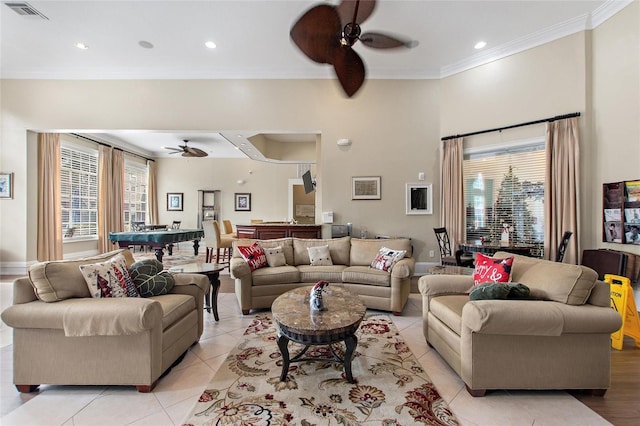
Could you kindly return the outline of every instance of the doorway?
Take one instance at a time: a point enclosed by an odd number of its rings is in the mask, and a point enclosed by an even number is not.
[[[288,220],[294,220],[300,224],[315,224],[315,191],[305,195],[303,180],[301,179],[289,179],[288,188]]]

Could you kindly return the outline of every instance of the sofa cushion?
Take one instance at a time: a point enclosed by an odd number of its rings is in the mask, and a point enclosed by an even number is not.
[[[29,267],[29,276],[31,284],[37,297],[44,302],[55,302],[71,298],[80,297],[91,297],[87,284],[79,268],[80,265],[95,263],[110,259],[116,255],[121,253],[124,255],[128,265],[133,264],[133,257],[127,249],[121,249],[91,257],[75,260],[47,261],[34,264]]]
[[[163,264],[154,258],[140,260],[131,265],[129,271],[130,275],[141,297],[146,297],[157,296],[168,293],[174,287],[175,283],[174,276],[170,273],[163,270]]]
[[[324,246],[308,247],[307,249],[309,256],[311,266],[332,266],[333,264],[330,253],[328,245],[322,245]]]
[[[542,298],[572,305],[582,305],[587,301],[597,279],[597,273],[591,269],[583,266],[549,261],[501,252],[497,252],[494,257],[500,257],[515,256],[511,275],[512,281],[519,282],[529,287],[536,298]]]
[[[372,268],[368,266],[351,266],[346,268],[345,268],[342,274],[342,281],[346,283],[365,284],[388,287],[391,285],[391,273]]]
[[[382,247],[378,252],[377,256],[375,257],[370,266],[375,269],[377,269],[385,271],[389,271],[400,259],[404,258],[406,251],[404,250],[393,250],[386,247]]]
[[[266,256],[268,265],[269,267],[284,266],[286,265],[286,260],[282,246],[278,246],[273,248],[263,248]]]
[[[251,270],[252,271],[262,268],[268,265],[266,256],[262,246],[256,242],[250,246],[239,246],[237,247],[243,259],[248,263]]]
[[[249,239],[240,239],[233,241],[233,257],[242,257],[238,249],[239,246],[248,246],[257,242],[263,249],[281,247],[285,256],[285,261],[287,265],[294,265],[293,245],[292,238],[288,237],[289,238],[283,238],[267,240]]]
[[[504,283],[509,282],[512,266],[514,260],[513,256],[502,258],[494,258],[486,256],[479,252],[475,260],[474,281],[474,285],[490,282],[495,282]]]
[[[405,257],[411,257],[412,255],[410,240],[405,238],[391,239],[355,239],[351,239],[350,264],[352,266],[370,266],[373,261],[382,247],[387,247],[393,250],[405,250]]]
[[[310,265],[309,253],[307,249],[310,247],[314,247],[328,245],[331,258],[333,264],[345,265],[349,265],[350,260],[349,258],[351,237],[342,237],[344,238],[328,239],[307,239],[293,238],[294,265]]]
[[[297,283],[300,282],[300,274],[297,268],[293,266],[289,265],[285,266],[264,268],[253,271],[252,276],[252,281],[254,286],[277,284]]]
[[[343,265],[321,266],[301,265],[297,267],[300,273],[300,281],[304,283],[314,283],[321,280],[328,281],[331,283],[338,283],[342,282],[342,273],[347,266]]]
[[[125,257],[121,253],[103,262],[80,265],[79,267],[92,297],[97,298],[124,297],[139,297],[138,292],[129,274]]]

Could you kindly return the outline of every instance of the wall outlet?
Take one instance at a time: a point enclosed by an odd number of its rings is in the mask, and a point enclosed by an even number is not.
[[[435,255],[435,254],[434,250],[430,250],[429,253],[429,257],[434,257]]]

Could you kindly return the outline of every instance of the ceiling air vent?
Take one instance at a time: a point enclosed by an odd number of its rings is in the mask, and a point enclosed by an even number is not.
[[[6,5],[18,14],[22,16],[39,18],[47,20],[49,19],[43,14],[34,8],[26,2],[4,2],[5,6]]]

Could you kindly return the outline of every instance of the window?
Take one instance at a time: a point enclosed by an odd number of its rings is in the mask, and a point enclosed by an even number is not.
[[[78,145],[64,143],[61,147],[61,206],[63,235],[65,239],[81,237],[97,237],[97,213],[98,191],[97,169],[98,167],[97,150]]]
[[[137,228],[131,224],[140,223],[145,224],[147,215],[147,165],[128,158],[125,158],[124,195],[124,214],[125,230],[132,230]]]
[[[545,173],[545,147],[543,139],[531,142],[516,143],[506,147],[493,147],[483,150],[465,150],[463,166],[463,174],[465,183],[464,192],[464,200],[466,208],[466,240],[480,240],[483,236],[493,241],[500,241],[504,226],[509,228],[509,242],[531,244],[542,246],[544,235],[544,195]]]

